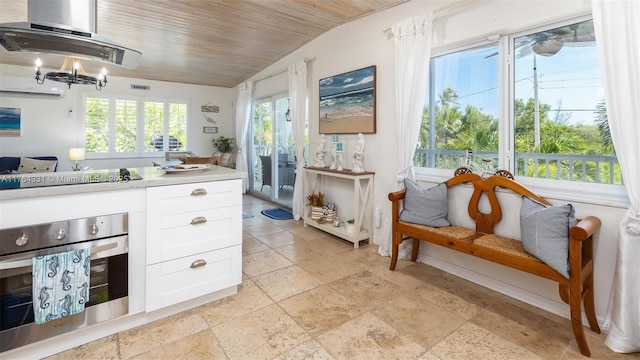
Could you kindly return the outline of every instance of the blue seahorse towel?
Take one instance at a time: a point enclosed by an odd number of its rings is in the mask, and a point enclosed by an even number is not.
[[[73,315],[84,311],[85,304],[89,298],[90,253],[88,248],[33,258],[33,306],[36,324],[40,324],[66,316]]]

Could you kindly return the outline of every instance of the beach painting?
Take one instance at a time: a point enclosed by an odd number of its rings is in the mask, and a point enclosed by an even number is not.
[[[20,136],[21,122],[21,109],[19,108],[0,107],[0,136]]]
[[[376,66],[371,66],[365,68],[321,79],[319,83],[319,92],[320,96],[319,103],[319,133],[324,134],[376,133],[376,91],[375,86]]]

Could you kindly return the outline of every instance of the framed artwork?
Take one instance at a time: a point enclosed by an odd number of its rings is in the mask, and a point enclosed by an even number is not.
[[[19,108],[0,107],[0,136],[20,136],[21,128],[21,109]]]
[[[376,66],[368,67],[321,79],[319,83],[319,133],[324,134],[376,133]]]
[[[212,127],[207,126],[203,127],[203,133],[218,133],[218,127]]]
[[[208,102],[208,103],[201,106],[201,112],[207,112],[218,113],[219,111],[219,106],[216,105],[210,102]]]

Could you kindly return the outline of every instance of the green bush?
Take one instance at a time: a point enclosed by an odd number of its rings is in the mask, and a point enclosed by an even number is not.
[[[223,136],[219,136],[221,137],[211,139],[212,146],[219,152],[222,153],[232,153],[233,151],[234,142],[234,138],[228,138]]]

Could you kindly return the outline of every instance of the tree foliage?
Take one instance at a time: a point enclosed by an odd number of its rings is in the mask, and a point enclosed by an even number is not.
[[[540,149],[536,151],[534,144],[535,118],[535,99],[516,99],[514,104],[515,120],[515,134],[514,138],[516,152],[558,154],[603,155],[614,155],[606,114],[603,101],[599,104],[595,122],[597,126],[583,125],[573,125],[569,123],[570,114],[555,111],[551,119],[550,114],[551,105],[539,103],[540,140]],[[477,151],[498,151],[498,119],[469,104],[463,110],[458,107],[458,96],[453,89],[447,88],[439,96],[435,108],[435,136],[437,149],[460,150],[471,148]],[[420,148],[429,148],[429,107],[424,107],[420,137]]]
[[[538,114],[540,133],[540,148],[535,147],[535,118],[536,105],[533,98],[525,100],[516,98],[514,105],[515,121],[514,143],[516,153],[594,156],[615,156],[607,119],[605,106],[603,101],[597,105],[594,125],[570,124],[571,114],[560,110],[551,112],[551,106],[543,103],[538,104]],[[478,152],[497,152],[499,143],[499,119],[484,113],[478,108],[468,105],[462,110],[458,104],[458,96],[453,88],[446,88],[439,96],[434,108],[435,130],[435,149],[444,150],[465,150],[470,148]],[[516,164],[520,175],[578,180],[585,178],[589,181],[607,182],[613,175],[615,183],[622,183],[618,168],[610,169],[608,164],[596,165],[596,161],[587,161],[571,162],[566,160],[540,161],[529,160],[525,163]],[[419,149],[429,149],[430,135],[429,107],[425,106],[423,110],[422,124],[419,136]]]

